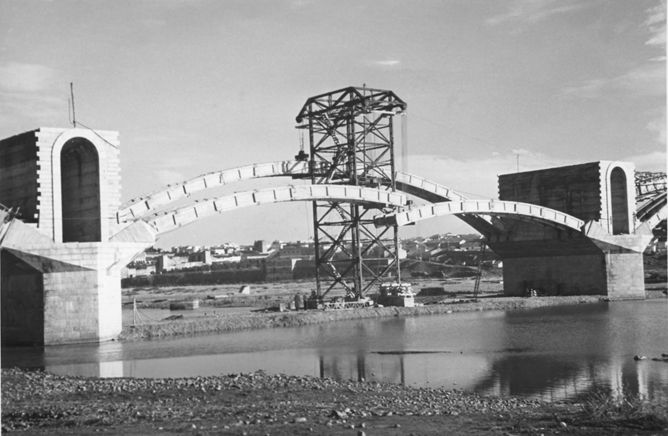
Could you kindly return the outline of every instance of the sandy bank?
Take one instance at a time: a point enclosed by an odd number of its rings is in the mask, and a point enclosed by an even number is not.
[[[470,300],[446,300],[445,304],[427,304],[410,308],[389,307],[360,309],[334,310],[319,310],[239,314],[224,316],[206,316],[167,321],[152,322],[134,326],[126,326],[118,339],[127,340],[148,339],[191,334],[235,331],[249,329],[296,326],[346,320],[403,316],[419,316],[460,312],[524,309],[559,305],[599,303],[608,300],[598,296],[563,296],[561,297],[536,297],[532,298],[510,297],[492,297],[482,298],[477,301]]]

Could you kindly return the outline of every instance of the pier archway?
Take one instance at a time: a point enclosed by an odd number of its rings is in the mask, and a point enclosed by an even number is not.
[[[628,204],[629,204],[627,180],[626,172],[621,167],[614,167],[610,173],[611,205],[612,235],[626,234],[630,234],[629,209]]]
[[[62,228],[62,242],[101,242],[100,164],[96,147],[85,138],[76,137],[67,141],[62,148],[60,155]]]

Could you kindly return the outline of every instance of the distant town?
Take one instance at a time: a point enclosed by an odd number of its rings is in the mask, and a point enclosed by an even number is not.
[[[167,249],[149,248],[125,268],[122,275],[125,280],[163,274],[183,272],[229,271],[226,277],[220,276],[219,280],[234,282],[242,279],[271,282],[306,279],[315,277],[315,244],[313,240],[287,242],[276,240],[272,242],[258,240],[252,245],[242,245],[234,242],[230,242],[214,246],[178,246]],[[399,259],[418,260],[452,266],[477,266],[482,248],[483,240],[479,234],[458,234],[446,233],[429,236],[404,239],[400,241]],[[495,254],[488,250],[484,260],[486,268],[502,268],[502,263]],[[380,254],[372,261],[377,268],[387,265],[387,261]],[[131,280],[133,286],[148,284],[141,280]],[[246,271],[247,273],[240,276],[239,271]],[[413,276],[419,276],[421,272],[416,272]],[[249,274],[252,270],[256,274]]]

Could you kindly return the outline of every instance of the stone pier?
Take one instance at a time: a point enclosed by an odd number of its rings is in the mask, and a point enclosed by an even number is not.
[[[505,227],[502,236],[488,236],[490,248],[503,258],[504,291],[508,295],[523,295],[527,287],[551,295],[604,295],[616,298],[645,298],[643,261],[642,254],[653,235],[635,234],[635,184],[633,163],[601,161],[591,163],[499,176],[499,199],[539,205],[569,214],[587,223],[581,232],[570,231],[552,225],[518,220],[504,220]]]
[[[2,345],[46,345],[104,341],[116,337],[122,329],[121,309],[120,270],[146,247],[154,243],[154,236],[147,225],[139,222],[122,232],[114,217],[120,205],[119,144],[117,132],[96,132],[86,129],[65,129],[41,128],[0,141],[0,203],[6,207],[0,213],[0,229],[2,336]]]

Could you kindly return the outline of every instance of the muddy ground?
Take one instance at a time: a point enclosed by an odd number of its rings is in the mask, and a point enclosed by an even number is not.
[[[156,287],[123,289],[123,303],[128,306],[135,300],[140,307],[146,307],[167,308],[170,302],[198,299],[200,305],[216,307],[235,306],[276,307],[280,303],[290,303],[296,294],[309,295],[317,288],[314,280],[304,280],[300,281],[271,283],[248,283],[243,285],[249,288],[249,295],[239,293],[242,285],[237,284],[194,286]],[[411,279],[414,293],[418,293],[424,288],[443,288],[446,297],[472,298],[473,294],[475,278],[447,279],[427,279]],[[501,280],[498,278],[482,279],[479,293],[501,295],[503,290]],[[342,289],[338,288],[327,293],[326,298],[343,297],[344,293]],[[377,293],[373,291],[369,295]]]
[[[184,286],[133,288],[123,289],[123,302],[127,307],[136,301],[140,307],[168,308],[170,302],[197,299],[202,306],[223,307],[243,306],[264,307],[275,307],[282,303],[288,303],[293,299],[295,294],[309,295],[317,287],[314,279],[289,282],[229,284],[210,286]],[[415,294],[426,288],[443,288],[446,298],[473,298],[476,269],[469,267],[455,267],[424,261],[405,261],[402,265],[402,281],[411,283]],[[646,290],[660,292],[667,289],[667,271],[666,254],[659,255],[645,255],[644,261],[646,284]],[[498,268],[484,269],[479,289],[481,295],[503,295],[503,284],[502,269]],[[340,287],[332,290],[325,296],[329,298],[343,296],[343,292]],[[239,294],[241,286],[249,286],[250,295]],[[415,277],[414,274],[427,274],[433,277]],[[368,293],[372,295],[378,290],[372,290]]]

